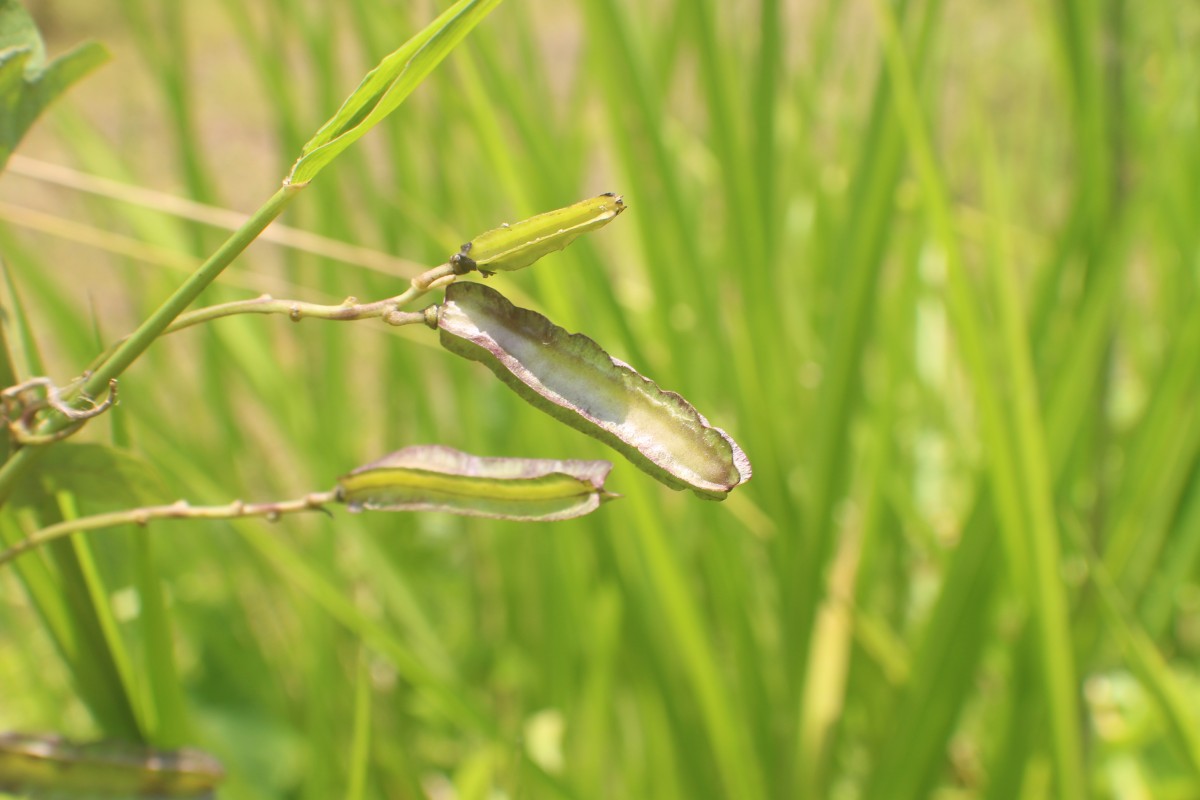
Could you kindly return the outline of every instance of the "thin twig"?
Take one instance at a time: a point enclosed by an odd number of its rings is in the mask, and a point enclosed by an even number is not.
[[[392,325],[416,324],[423,320],[422,312],[401,312],[397,307],[404,296],[359,305],[353,297],[337,305],[324,305],[286,299],[280,299],[264,294],[256,298],[214,305],[181,315],[164,333],[170,333],[227,316],[242,314],[283,314],[296,322],[309,318],[337,321],[350,321],[380,317]]]
[[[387,325],[400,326],[425,322],[424,312],[403,312],[401,308],[433,290],[452,283],[458,276],[449,262],[424,272],[411,280],[409,288],[398,296],[359,305],[354,297],[336,305],[326,305],[288,299],[279,299],[266,294],[247,300],[234,301],[203,308],[181,314],[165,329],[164,334],[171,333],[220,318],[242,314],[282,314],[297,322],[309,318],[337,321],[352,321],[380,317]],[[93,361],[92,368],[102,363],[126,341],[121,338]]]
[[[337,489],[326,492],[310,494],[295,500],[272,503],[249,504],[238,501],[222,506],[192,506],[183,501],[168,505],[145,507],[84,517],[59,523],[36,531],[19,543],[0,553],[0,566],[20,556],[45,544],[76,533],[128,524],[145,525],[153,520],[166,519],[229,519],[262,516],[273,522],[285,514],[313,511],[328,511],[325,506],[338,501]]]
[[[181,315],[166,329],[166,334],[219,318],[240,314],[284,314],[294,321],[310,318],[338,321],[351,321],[372,318],[383,318],[387,324],[397,326],[424,322],[423,312],[404,312],[400,309],[432,290],[453,282],[457,276],[454,265],[450,262],[431,269],[412,279],[409,288],[398,296],[360,305],[353,296],[339,305],[325,305],[285,299],[277,299],[267,294],[250,300],[234,301],[199,309]]]

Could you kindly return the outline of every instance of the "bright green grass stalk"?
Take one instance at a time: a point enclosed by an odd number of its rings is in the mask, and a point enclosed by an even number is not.
[[[891,78],[881,70],[871,107],[870,117],[860,161],[853,180],[849,212],[838,234],[835,256],[846,276],[837,280],[841,308],[830,318],[830,373],[823,383],[816,415],[814,454],[807,467],[812,471],[812,486],[805,509],[803,534],[794,536],[785,550],[786,617],[789,621],[792,668],[802,692],[812,651],[812,629],[820,597],[824,590],[823,577],[834,538],[833,514],[842,490],[853,407],[861,390],[861,373],[856,366],[863,358],[870,329],[870,314],[879,280],[883,252],[890,232],[889,208],[901,166],[901,134],[891,112]],[[903,19],[912,14],[918,19],[915,52],[920,64],[929,52],[941,5],[934,0],[910,10],[907,3],[899,8]],[[803,786],[805,771],[813,767],[797,756],[792,762]],[[804,719],[803,695],[798,695],[798,719]]]
[[[303,521],[279,529],[211,527],[153,550],[175,627],[179,675],[198,742],[222,755],[233,773],[228,797],[327,796],[362,776],[364,797],[418,796],[432,775],[481,794],[690,797],[859,793],[872,797],[1010,797],[1049,789],[1051,737],[1036,627],[1014,625],[1036,598],[1009,569],[1022,521],[1051,505],[1055,530],[1076,526],[1128,576],[1122,589],[1172,673],[1194,660],[1186,601],[1195,584],[1195,391],[1185,346],[1194,289],[1196,128],[1186,117],[1198,71],[1187,8],[1125,14],[1121,37],[1105,39],[1110,13],[1071,4],[1027,10],[916,3],[896,10],[949,206],[950,228],[971,281],[946,341],[927,337],[947,289],[920,254],[945,237],[924,213],[930,189],[905,175],[909,141],[885,99],[872,125],[870,88],[881,53],[845,4],[762,4],[742,20],[715,5],[602,3],[509,6],[396,119],[321,181],[342,207],[296,209],[304,226],[433,265],[475,230],[609,188],[630,202],[619,228],[503,285],[692,398],[741,438],[757,469],[742,504],[696,507],[624,473],[613,478],[631,499],[551,532],[443,519]],[[264,317],[224,319],[160,343],[121,386],[131,445],[160,468],[175,495],[211,502],[276,496],[402,445],[435,440],[495,453],[604,455],[592,441],[549,425],[409,335]],[[363,2],[325,27],[300,3],[270,1],[236,18],[249,75],[281,144],[263,160],[282,165],[313,123],[299,98],[353,82],[355,68],[383,50],[413,12]],[[31,254],[12,259],[36,321],[51,320],[67,355],[50,370],[64,375],[95,353],[91,319],[63,265],[96,259],[50,257],[53,240],[12,232]],[[1111,614],[1066,572],[1081,682],[1125,665]],[[304,256],[285,267],[304,300],[391,296],[402,282]],[[981,195],[982,137],[961,131],[962,108],[986,114],[1012,225],[997,225]],[[563,720],[562,764],[551,786],[526,764],[526,722],[542,711]],[[102,226],[187,244],[175,221],[125,210],[85,208]],[[1032,360],[1037,374],[1020,389],[1038,400],[1019,441],[1007,369]],[[356,750],[362,645],[372,651],[370,752]],[[94,545],[107,584],[123,586],[128,548],[118,538]],[[1086,783],[1111,793],[1112,743],[1086,750]],[[859,541],[851,610],[823,576],[851,552]],[[17,604],[0,610],[0,641],[20,643],[38,619]],[[807,650],[824,665],[821,703],[799,709]],[[973,279],[998,281],[1011,271],[1020,326]],[[126,297],[152,296],[153,272],[104,272]],[[1163,757],[1126,747],[1153,796]],[[764,260],[751,262],[734,232],[762,224]],[[1108,46],[1126,57],[1120,96],[1099,64]],[[118,148],[93,163],[151,184]],[[725,205],[742,184],[762,220],[740,220]],[[32,681],[24,694],[41,698],[50,725],[65,698]],[[271,273],[283,259],[261,247],[238,268]],[[213,163],[203,115],[190,137],[198,163]],[[970,315],[984,340],[978,359],[958,333]],[[454,714],[440,693],[466,698],[481,720]],[[1087,705],[1071,721],[1081,735],[1098,742]],[[100,321],[110,338],[129,329],[106,308]],[[120,634],[143,649],[153,641],[125,622]],[[1046,59],[1061,58],[1063,81],[1047,80]],[[1009,256],[989,237],[1000,228],[1012,242]],[[852,628],[814,622],[848,612]],[[37,669],[14,643],[4,656]],[[1176,772],[1176,790],[1186,797],[1191,773]],[[179,364],[205,364],[195,381]],[[813,747],[791,736],[805,724]],[[247,296],[225,287],[213,301]],[[92,137],[73,125],[81,149]]]
[[[971,299],[964,273],[965,266],[951,225],[948,198],[916,100],[911,73],[891,16],[880,1],[874,5],[883,29],[889,70],[897,85],[899,110],[927,199],[931,221],[946,259],[950,286],[950,308],[963,341],[964,353],[973,377],[996,464],[996,483],[1003,528],[1007,530],[1009,567],[1020,593],[1028,598],[1037,634],[1043,696],[1048,710],[1059,797],[1080,799],[1086,793],[1081,744],[1077,726],[1078,698],[1065,593],[1058,575],[1060,566],[1058,535],[1048,492],[1052,487],[1046,468],[1046,455],[1029,357],[1013,285],[999,267],[993,270],[1005,344],[1001,351],[1012,359],[1004,371],[1013,378],[1016,413],[1006,421],[998,405],[1001,395],[988,373],[988,360],[977,325],[979,305]],[[1016,430],[1017,445],[1011,452],[1006,430]]]
[[[169,741],[182,738],[185,734],[178,694],[162,684],[174,678],[169,656],[170,645],[162,623],[163,611],[143,559],[142,582],[151,647],[165,656],[149,660],[153,698],[162,701],[161,711],[152,706],[139,721],[136,711],[127,705],[135,698],[129,661],[109,609],[103,586],[84,543],[73,545],[57,545],[51,550],[64,577],[64,593],[74,604],[73,616],[81,620],[90,615],[94,619],[81,630],[93,632],[93,643],[81,652],[83,662],[111,665],[114,673],[107,690],[88,692],[90,703],[103,727],[111,734],[142,741],[150,731]],[[122,374],[165,330],[168,326],[279,213],[300,188],[308,181],[286,184],[238,229],[213,255],[85,378],[79,391],[86,396],[98,396],[99,389]],[[18,481],[33,467],[42,450],[29,446],[11,455],[0,470],[0,502],[10,497]],[[408,90],[448,49],[442,44],[412,58],[406,65],[418,64],[413,73],[394,85],[400,89],[383,96],[384,103]],[[38,434],[49,438],[68,427],[66,416],[50,414],[37,429]],[[79,681],[94,673],[104,679],[103,671],[80,672],[78,659],[73,659]],[[70,497],[59,497],[60,504],[73,516]],[[310,167],[305,173],[310,179],[320,167]],[[43,602],[53,602],[44,592],[37,596]],[[300,161],[297,168],[304,169],[308,161]]]
[[[22,569],[21,575],[27,593],[65,663],[82,698],[101,724],[116,735],[135,741],[142,740],[146,728],[137,708],[125,646],[116,636],[103,585],[85,542],[63,542],[49,549],[49,560]],[[15,377],[24,380],[43,373],[41,357],[21,299],[5,265],[4,285],[0,295],[6,309],[3,341],[8,346],[3,359]],[[0,539],[11,545],[21,538],[18,524],[35,524],[38,517],[52,520],[74,515],[74,499],[68,491],[58,490],[45,508],[24,508],[13,517],[5,517],[0,525]],[[29,449],[8,456],[6,466]]]

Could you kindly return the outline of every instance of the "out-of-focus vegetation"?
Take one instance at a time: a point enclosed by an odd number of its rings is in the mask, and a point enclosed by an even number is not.
[[[425,515],[174,524],[91,537],[78,569],[102,607],[91,646],[109,654],[78,687],[47,632],[65,621],[36,615],[13,568],[0,573],[0,729],[56,730],[80,739],[138,735],[161,747],[189,744],[216,753],[231,774],[222,797],[1079,798],[1200,796],[1200,583],[1200,6],[1186,2],[753,2],[504,2],[393,117],[322,174],[283,222],[354,247],[336,249],[297,231],[255,244],[202,299],[206,304],[264,293],[319,302],[388,296],[478,232],[606,190],[622,192],[631,210],[611,226],[526,270],[494,279],[512,299],[537,307],[688,398],[745,446],[756,477],[720,505],[670,491],[620,462],[608,485],[625,496],[587,518],[543,526]],[[85,38],[102,39],[116,56],[35,126],[0,180],[0,247],[52,376],[64,383],[150,312],[225,235],[198,209],[170,198],[248,212],[274,191],[304,142],[369,68],[445,5],[374,0],[92,4],[32,2],[52,55]],[[236,316],[163,339],[121,380],[121,407],[81,436],[132,452],[103,507],[178,499],[215,503],[296,496],[392,449],[434,441],[485,455],[607,458],[606,448],[526,406],[478,366],[448,356],[425,329]],[[0,517],[7,539],[21,528],[19,503]]]

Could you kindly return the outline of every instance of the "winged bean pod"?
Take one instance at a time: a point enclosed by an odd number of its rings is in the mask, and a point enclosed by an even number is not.
[[[560,460],[476,457],[439,444],[408,447],[353,471],[339,480],[339,497],[351,511],[368,510],[403,511],[442,511],[464,515],[530,521],[555,521],[589,514],[614,495],[604,491],[604,482],[612,466],[608,461]]]
[[[744,452],[724,430],[710,425],[706,418],[680,395],[663,389],[628,365],[610,356],[593,340],[581,334],[571,334],[534,311],[516,307],[496,291],[479,283],[461,282],[449,286],[436,318],[442,346],[459,355],[482,363],[526,401],[567,424],[608,444],[644,471],[675,490],[689,488],[705,498],[722,500],[730,490],[751,478],[751,465]]]

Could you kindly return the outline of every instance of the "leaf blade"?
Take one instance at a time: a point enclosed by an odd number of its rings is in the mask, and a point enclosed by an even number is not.
[[[416,87],[484,17],[503,0],[460,0],[420,32],[383,59],[378,66],[368,73],[331,119],[324,124],[304,147],[301,156],[293,166],[285,182],[289,184],[304,184],[310,181],[334,158],[399,106]]]
[[[39,51],[27,45],[6,49],[0,43],[0,103],[7,113],[0,115],[0,169],[4,165],[28,130],[47,107],[75,83],[109,59],[109,53],[100,43],[86,42],[43,66],[39,58]],[[0,21],[4,13],[0,9]]]
[[[30,56],[24,68],[27,73],[35,73],[41,69],[45,61],[45,48],[43,40],[32,18],[19,0],[0,0],[0,52],[11,48],[28,49]]]

